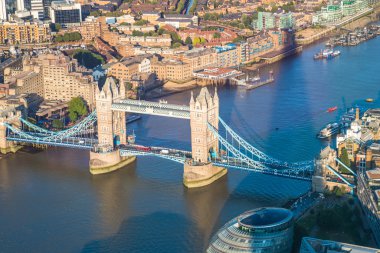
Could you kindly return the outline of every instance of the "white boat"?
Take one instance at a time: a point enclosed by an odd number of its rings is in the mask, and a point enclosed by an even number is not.
[[[332,123],[327,125],[326,126],[326,127],[321,130],[317,136],[318,138],[322,139],[327,138],[334,135],[339,133],[341,127],[340,124],[336,123]]]
[[[134,132],[134,129],[132,135],[128,135],[127,139],[128,143],[133,144],[135,143],[135,140],[136,136]]]

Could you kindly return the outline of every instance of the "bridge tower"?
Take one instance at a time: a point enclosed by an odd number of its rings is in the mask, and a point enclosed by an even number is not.
[[[102,89],[97,88],[95,93],[97,116],[98,120],[97,122],[98,134],[99,146],[109,146],[113,148],[119,144],[126,144],[126,119],[125,112],[116,111],[112,111],[111,108],[113,102],[120,99],[125,99],[125,93],[123,85],[118,86],[113,78],[107,78],[107,79]]]
[[[11,141],[7,141],[6,136],[7,138],[7,127],[2,123],[6,123],[11,124],[17,126],[17,127],[21,125],[19,118],[22,117],[22,112],[16,108],[7,108],[4,107],[0,108],[0,153],[6,154],[7,153],[11,152],[15,152],[22,146],[17,146],[15,142]]]
[[[207,88],[203,87],[198,96],[194,98],[193,92],[191,93],[190,104],[190,125],[191,131],[192,159],[191,163],[186,163],[184,167],[184,185],[190,188],[195,187],[199,187],[207,185],[218,179],[227,173],[227,169],[212,165],[211,158],[218,156],[219,150],[219,143],[217,138],[209,128],[208,123],[218,131],[219,117],[219,99],[216,88],[213,98],[210,94]]]
[[[212,125],[218,131],[219,117],[219,99],[217,94],[217,90],[215,89],[214,97],[211,96],[207,88],[203,87],[198,96],[194,99],[193,93],[191,94],[190,105],[190,120],[191,134],[192,154],[194,162],[207,163],[212,155],[216,155],[219,151],[218,140],[214,135],[209,129],[208,124]]]
[[[126,165],[135,160],[135,157],[121,157],[117,146],[121,144],[126,144],[126,117],[125,112],[111,110],[112,104],[116,101],[125,98],[125,89],[122,84],[118,85],[112,77],[109,77],[102,88],[97,88],[95,94],[97,117],[97,125],[98,139],[99,143],[95,145],[93,149],[90,153],[90,172],[93,174],[101,174],[113,171]]]

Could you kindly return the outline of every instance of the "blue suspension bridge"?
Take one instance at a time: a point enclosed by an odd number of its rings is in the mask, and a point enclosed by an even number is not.
[[[210,154],[209,161],[215,165],[228,168],[303,180],[311,180],[314,169],[314,161],[292,162],[284,162],[268,155],[256,148],[236,133],[223,119],[219,117],[219,129],[217,129],[208,122],[208,128],[219,142],[219,151],[215,154]],[[45,129],[33,124],[23,118],[19,118],[20,124],[19,128],[9,123],[3,123],[7,129],[6,137],[7,141],[14,141],[18,143],[41,144],[52,146],[56,146],[91,150],[98,142],[96,129],[97,125],[97,114],[95,110],[77,124],[67,129],[60,131],[53,131]],[[112,110],[132,113],[136,113],[178,118],[183,119],[190,119],[190,108],[187,106],[173,105],[147,101],[131,100],[127,99],[118,101],[112,104]],[[174,161],[182,164],[191,163],[192,153],[189,151],[159,147],[147,147],[128,143],[117,147],[121,156],[154,156]]]

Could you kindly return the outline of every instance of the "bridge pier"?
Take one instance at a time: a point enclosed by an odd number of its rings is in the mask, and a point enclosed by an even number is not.
[[[183,184],[188,188],[193,188],[206,186],[210,184],[227,174],[227,169],[222,167],[215,166],[211,163],[207,163],[209,164],[198,165],[186,164],[184,165]]]
[[[134,162],[136,159],[136,156],[122,157],[119,151],[116,147],[121,144],[126,144],[126,117],[125,112],[119,111],[111,111],[112,103],[118,100],[125,98],[125,92],[123,84],[117,84],[113,78],[107,78],[107,79],[102,89],[97,88],[95,96],[96,100],[97,116],[97,123],[98,139],[99,143],[92,148],[94,149],[90,151],[90,158],[89,165],[91,174],[102,174],[114,171]]]
[[[7,141],[7,127],[2,123],[7,123],[11,124],[20,125],[19,117],[21,117],[21,112],[16,110],[17,109],[12,109],[14,110],[8,111],[4,110],[4,112],[0,114],[0,153],[5,154],[10,153],[10,152],[14,153],[19,150],[22,146],[16,144],[18,143],[11,141]]]
[[[203,87],[197,97],[194,98],[193,93],[191,94],[190,105],[190,125],[191,131],[192,159],[191,164],[184,164],[183,184],[189,188],[207,186],[223,176],[227,173],[227,169],[215,166],[209,162],[211,158],[216,158],[219,153],[219,144],[218,140],[210,130],[209,125],[216,129],[219,129],[219,100],[216,88],[213,96],[212,97],[207,88]]]
[[[105,152],[97,152],[91,151],[90,154],[90,160],[89,165],[90,169],[90,173],[94,175],[108,173],[117,170],[134,162],[135,162],[136,158],[135,156],[124,157],[120,156],[120,154],[119,150],[111,150],[113,151]]]

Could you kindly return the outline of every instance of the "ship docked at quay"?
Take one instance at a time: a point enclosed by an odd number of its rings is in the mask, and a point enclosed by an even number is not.
[[[333,136],[340,133],[346,129],[350,127],[351,123],[355,118],[355,116],[356,108],[349,108],[346,113],[343,114],[340,118],[339,122],[330,123],[326,125],[323,129],[321,129],[317,135],[317,138],[321,139],[325,139]],[[336,107],[332,107],[327,110],[327,112],[331,112],[336,110],[338,108]]]
[[[316,54],[315,54],[313,58],[316,60],[323,59],[331,59],[336,57],[340,55],[342,53],[338,50],[335,50],[328,48],[320,52]]]

